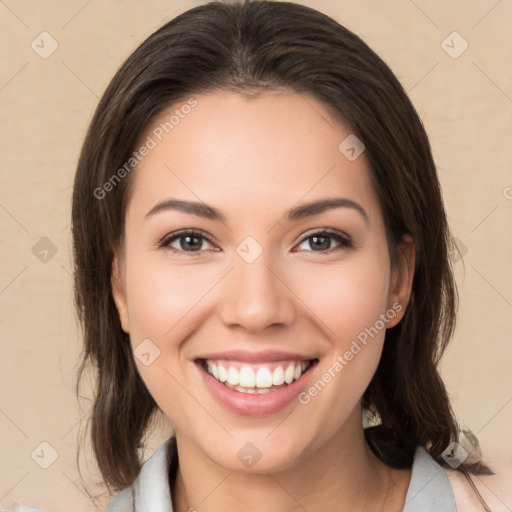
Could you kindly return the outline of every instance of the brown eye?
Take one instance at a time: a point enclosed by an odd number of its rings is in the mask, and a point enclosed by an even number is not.
[[[201,252],[209,248],[204,248],[204,243],[212,244],[209,240],[203,233],[195,231],[180,231],[182,232],[175,233],[165,238],[160,247],[168,248],[176,252]]]
[[[323,231],[314,233],[306,237],[300,242],[299,247],[305,243],[308,243],[309,249],[305,249],[315,252],[325,252],[332,249],[347,248],[352,246],[352,242],[346,237],[334,232],[328,231]],[[338,245],[333,247],[333,240],[335,240]]]

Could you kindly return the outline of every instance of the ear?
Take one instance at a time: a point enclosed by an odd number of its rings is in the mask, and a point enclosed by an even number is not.
[[[388,300],[388,308],[393,309],[396,313],[396,317],[389,320],[387,324],[387,328],[391,328],[398,324],[405,314],[406,308],[409,302],[412,287],[415,265],[415,246],[411,235],[404,235],[398,247],[398,260],[395,266],[392,270],[390,288]]]
[[[126,290],[119,257],[116,253],[112,262],[111,283],[112,293],[118,312],[122,328],[127,333],[129,333],[129,318],[127,305]]]

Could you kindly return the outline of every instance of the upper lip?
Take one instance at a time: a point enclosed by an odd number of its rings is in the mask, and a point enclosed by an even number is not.
[[[232,350],[230,351],[217,352],[201,355],[195,359],[214,360],[228,360],[252,363],[262,362],[287,361],[291,360],[296,361],[308,361],[316,358],[291,352],[268,350],[256,352],[240,350]]]

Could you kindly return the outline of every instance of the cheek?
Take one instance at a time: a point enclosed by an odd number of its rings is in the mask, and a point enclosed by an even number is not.
[[[318,265],[316,269],[311,268],[301,274],[300,278],[295,278],[294,290],[310,310],[316,314],[311,317],[317,317],[319,325],[337,348],[341,350],[348,340],[356,337],[367,328],[373,326],[381,314],[385,312],[388,304],[389,282],[390,275],[387,260],[371,253],[355,255],[345,261],[335,265]]]
[[[184,395],[182,386],[186,379],[187,368],[186,353],[180,349],[184,343],[203,322],[208,295],[225,273],[222,269],[192,264],[183,264],[179,266],[170,262],[161,254],[156,258],[154,253],[141,251],[133,248],[126,262],[126,277],[128,312],[130,319],[130,338],[138,370],[150,393],[167,416],[174,419],[188,416],[190,411],[189,395]],[[149,365],[144,364],[144,360],[137,358],[139,344],[149,348],[149,352],[158,355]],[[169,400],[170,396],[177,397],[184,396],[183,400]]]
[[[296,294],[302,297],[307,297],[306,302],[330,343],[330,347],[318,370],[317,376],[322,381],[304,397],[304,403],[314,400],[315,406],[327,413],[333,403],[344,403],[346,407],[337,407],[338,414],[332,414],[333,427],[360,398],[370,381],[379,363],[386,331],[386,316],[388,309],[388,300],[390,272],[385,252],[376,251],[357,254],[335,267],[322,266],[307,279],[298,279],[300,286]],[[322,390],[322,399],[318,400],[314,398],[319,390]]]
[[[172,269],[151,257],[149,253],[133,251],[126,265],[126,275],[128,312],[130,319],[130,338],[138,371],[149,392],[165,415],[172,420],[188,417],[185,397],[181,400],[177,398],[183,396],[183,369],[180,359],[180,342],[184,335],[183,330],[189,318],[186,313],[193,316],[194,306],[205,292],[204,287],[198,280],[188,279],[192,273],[185,275],[178,269]],[[136,354],[151,353],[150,364]]]
[[[171,340],[177,338],[172,332],[181,330],[187,323],[189,314],[191,319],[194,315],[194,310],[200,307],[201,300],[214,285],[219,278],[216,273],[196,265],[184,265],[180,267],[168,262],[163,257],[155,258],[150,255],[143,253],[139,255],[135,254],[127,268],[128,310],[130,318],[130,327],[133,334],[138,337]]]
[[[386,324],[381,315],[386,319],[389,282],[389,273],[382,260],[370,258],[365,261],[359,259],[358,264],[348,265],[335,271],[317,273],[313,285],[309,287],[311,309],[314,310],[325,333],[330,339],[330,348],[318,366],[315,378],[299,397],[299,403],[304,406],[303,413],[306,417],[323,418],[320,431],[316,422],[305,419],[303,423],[304,435],[316,439],[312,449],[326,438],[334,434],[354,410],[377,369],[380,359],[386,331]]]

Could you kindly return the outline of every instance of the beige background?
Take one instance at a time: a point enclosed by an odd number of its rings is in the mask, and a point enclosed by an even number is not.
[[[0,366],[0,508],[16,502],[44,507],[47,511],[81,511],[104,510],[104,505],[95,506],[83,491],[75,460],[75,453],[81,418],[85,418],[90,403],[83,401],[81,412],[74,396],[74,381],[80,344],[72,308],[69,215],[71,190],[76,161],[87,124],[108,81],[123,61],[154,29],[200,1],[124,1],[78,0],[68,1],[4,0],[0,2],[0,140],[1,148],[0,171],[0,335],[2,354]],[[512,77],[511,0],[451,1],[401,0],[385,1],[313,0],[301,2],[327,13],[362,37],[392,68],[408,92],[427,128],[438,166],[451,227],[465,256],[456,266],[461,303],[457,333],[441,366],[460,421],[478,434],[486,459],[503,473],[512,469],[512,346],[509,326],[512,313],[512,145],[510,141],[512,114]],[[498,479],[480,486],[495,511],[512,510],[512,501],[505,496],[505,484]],[[59,43],[56,51],[44,60],[30,45],[45,30]],[[441,44],[455,30],[470,46],[457,58],[450,57]],[[149,443],[149,454],[167,434],[158,430]],[[452,53],[462,48],[463,41],[452,36],[447,41]],[[39,465],[50,461],[51,449],[41,442],[49,443],[59,456],[47,470]],[[94,467],[81,466],[87,482],[94,482]],[[39,241],[46,236],[58,251],[53,256],[48,241]]]

